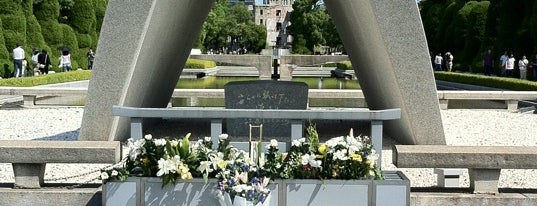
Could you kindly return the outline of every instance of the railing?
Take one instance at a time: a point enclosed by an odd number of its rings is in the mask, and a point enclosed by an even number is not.
[[[450,90],[446,91],[442,90],[437,92],[441,109],[447,109],[449,100],[500,100],[505,101],[509,111],[516,111],[518,108],[518,100],[537,100],[537,91],[484,91]],[[87,95],[87,88],[76,88],[28,87],[0,87],[0,95],[23,95],[24,106],[31,106],[35,105],[35,100],[37,96],[56,96],[83,95]],[[196,106],[197,98],[224,98],[224,89],[175,89],[171,98],[188,98],[189,106]],[[332,99],[336,98],[349,99],[365,99],[362,90],[321,89],[309,89],[308,97],[311,99]]]

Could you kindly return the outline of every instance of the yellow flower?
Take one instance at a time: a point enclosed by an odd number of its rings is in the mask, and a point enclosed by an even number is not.
[[[190,179],[192,179],[192,174],[189,172],[185,173],[182,173],[181,175],[181,179],[185,180]]]
[[[180,165],[182,166],[178,166],[180,167],[178,168],[180,173],[183,174],[188,173],[189,172],[189,168],[183,165]]]
[[[327,150],[327,145],[325,144],[321,144],[323,145],[320,145],[318,149],[319,153],[323,154],[324,156],[326,154]]]
[[[365,163],[368,165],[372,164],[370,163],[372,162],[368,159],[367,158]]]
[[[374,176],[375,174],[373,170],[369,170],[369,174],[370,176]]]
[[[356,154],[354,153],[350,155],[351,159],[355,161],[360,162],[362,161],[362,158],[360,154]]]
[[[226,168],[227,164],[228,164],[227,161],[220,159],[218,161],[217,159],[217,164],[218,168],[222,169],[222,170]]]

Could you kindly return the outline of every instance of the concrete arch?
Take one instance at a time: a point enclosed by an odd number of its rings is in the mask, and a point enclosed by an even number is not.
[[[79,140],[109,140],[126,138],[129,129],[126,121],[112,116],[111,105],[118,105],[140,107],[165,107],[173,91],[194,41],[215,0],[135,0],[127,2],[116,0],[110,0],[108,6],[102,28],[93,72],[89,87],[87,104],[84,113]],[[412,0],[334,0],[325,2],[328,10],[332,16],[357,74],[370,109],[401,108],[402,118],[387,125],[387,132],[404,144],[445,144],[444,136],[435,84],[423,28],[416,2]]]

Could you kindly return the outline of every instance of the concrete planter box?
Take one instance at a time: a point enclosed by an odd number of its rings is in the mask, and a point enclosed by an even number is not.
[[[203,179],[194,179],[183,182],[179,182],[174,185],[168,185],[163,188],[161,179],[153,177],[131,177],[123,182],[118,182],[110,181],[103,185],[103,205],[114,206],[118,205],[139,206],[157,205],[204,206],[220,206],[214,193],[216,189],[216,180],[212,179],[206,184]],[[271,206],[278,206],[278,190],[279,182],[275,181],[271,186]]]
[[[331,205],[336,199],[339,206],[374,206],[404,206],[410,204],[410,181],[400,172],[384,172],[386,180],[328,180],[324,181],[316,180],[275,180],[271,185],[271,206],[314,205]],[[124,182],[108,182],[103,185],[103,205],[123,205],[136,206],[159,205],[204,206],[219,205],[214,193],[216,186],[216,180],[209,180],[208,184],[204,183],[203,179],[195,179],[167,186],[163,188],[161,178],[131,177]]]
[[[279,205],[329,205],[334,204],[337,199],[337,206],[371,206],[375,205],[380,206],[403,206],[410,205],[410,183],[407,177],[400,172],[383,172],[387,180],[325,180],[324,182],[319,180],[283,180],[283,188],[286,190],[282,196],[283,202]]]

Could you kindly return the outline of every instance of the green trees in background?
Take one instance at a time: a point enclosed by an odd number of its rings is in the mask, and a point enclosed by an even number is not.
[[[293,11],[290,16],[291,25],[289,28],[289,33],[294,37],[293,46],[293,53],[304,54],[310,54],[322,52],[316,46],[326,46],[338,50],[342,50],[342,44],[331,18],[323,4],[322,4],[317,0],[295,0],[293,7]]]
[[[211,50],[215,52],[221,51],[225,53],[236,51],[240,48],[246,48],[248,52],[258,53],[265,48],[267,34],[264,26],[256,25],[253,21],[253,15],[243,3],[239,3],[230,8],[229,0],[218,0],[209,14],[208,17],[203,26],[200,36],[194,46],[200,48],[205,52]]]
[[[485,51],[491,48],[495,56],[495,61],[499,62],[499,57],[503,51],[512,52],[517,60],[524,54],[529,58],[537,52],[537,2],[530,0],[511,1],[507,0],[481,1],[457,0],[422,0],[419,4],[422,19],[430,51],[434,53],[444,53],[449,51],[455,55],[454,69],[458,70],[483,73],[482,57]],[[498,67],[495,72],[499,73]]]
[[[4,0],[0,0],[0,39],[0,76],[5,77],[10,77],[13,70],[11,50],[14,49],[17,42],[22,43],[27,55],[28,61],[33,48],[44,49],[48,51],[51,57],[52,63],[52,70],[59,71],[58,64],[58,59],[63,48],[69,48],[72,58],[72,65],[74,69],[87,67],[86,53],[90,47],[95,49],[108,0],[26,0],[22,1]]]

